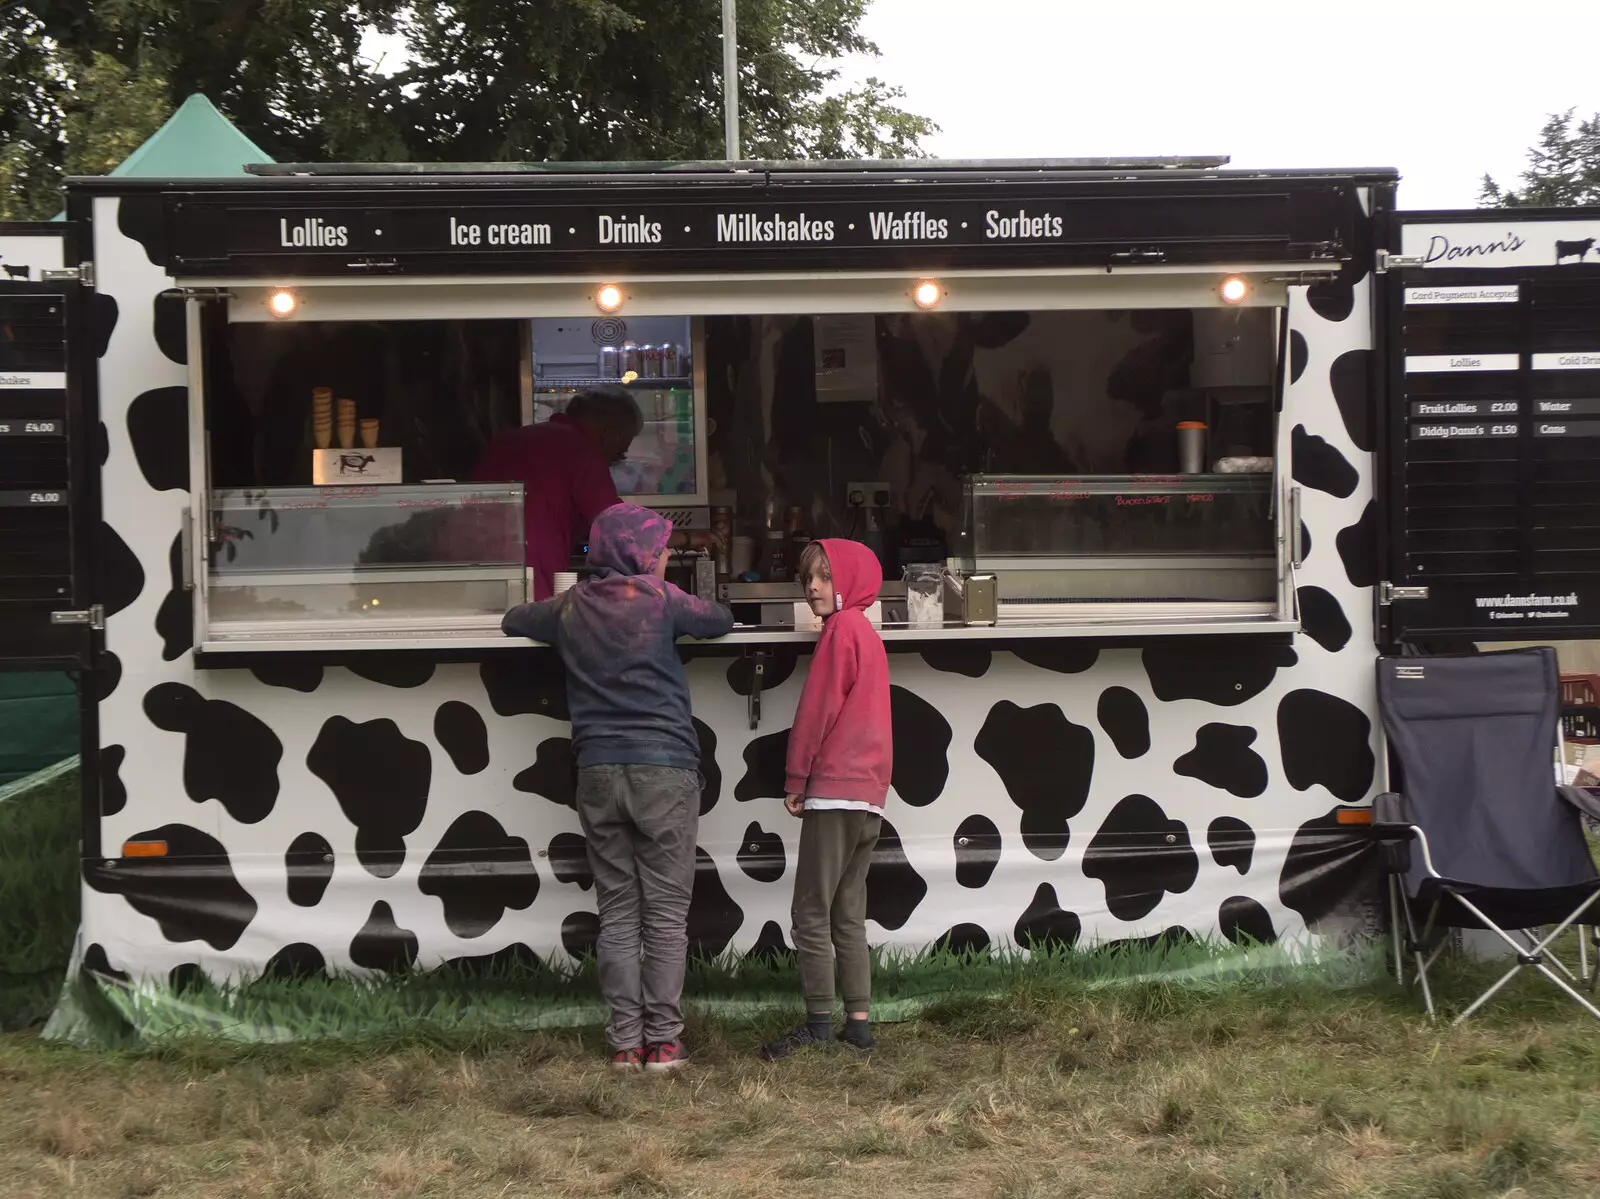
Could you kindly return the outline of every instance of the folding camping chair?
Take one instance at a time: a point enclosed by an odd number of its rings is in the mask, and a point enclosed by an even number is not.
[[[1600,876],[1584,839],[1580,811],[1600,817],[1600,802],[1587,792],[1555,784],[1554,763],[1560,701],[1556,653],[1549,647],[1492,653],[1378,659],[1378,699],[1395,789],[1375,799],[1373,829],[1388,873],[1397,970],[1403,976],[1404,955],[1412,955],[1429,1019],[1435,1009],[1428,975],[1451,928],[1482,928],[1500,937],[1515,953],[1515,964],[1455,1020],[1469,1018],[1523,969],[1534,968],[1600,1019],[1600,1009],[1572,984],[1582,981],[1550,952],[1550,945],[1570,926],[1600,915]],[[1416,912],[1427,913],[1419,934]]]

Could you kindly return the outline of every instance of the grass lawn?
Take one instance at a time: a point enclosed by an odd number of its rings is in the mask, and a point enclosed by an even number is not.
[[[1461,1030],[1427,1026],[1409,1000],[1384,982],[1279,979],[1207,985],[1138,982],[1106,987],[1074,978],[1025,980],[1000,1001],[951,997],[905,1023],[880,1026],[880,1050],[863,1060],[836,1049],[768,1066],[750,1052],[785,1021],[693,1018],[689,1036],[696,1064],[675,1079],[615,1078],[603,1071],[598,1031],[411,1035],[398,1040],[263,1046],[187,1041],[138,1052],[86,1053],[15,1032],[0,1038],[0,1171],[7,1196],[339,1197],[350,1196],[992,1196],[1192,1197],[1377,1195],[1419,1199],[1600,1195],[1600,1023],[1532,979]],[[1446,1002],[1463,1000],[1484,967],[1460,965],[1438,976]]]

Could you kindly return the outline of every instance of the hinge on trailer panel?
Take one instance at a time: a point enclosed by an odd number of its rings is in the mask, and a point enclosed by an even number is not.
[[[1396,586],[1389,582],[1379,582],[1379,606],[1391,606],[1395,601],[1408,600],[1428,600],[1430,589],[1426,586]]]
[[[94,286],[94,269],[92,263],[86,262],[76,267],[41,270],[40,277],[42,282],[65,282],[78,281],[89,288]]]
[[[86,626],[97,631],[103,631],[105,627],[103,605],[95,604],[84,610],[72,610],[51,612],[51,625]]]
[[[1398,269],[1412,267],[1421,267],[1425,265],[1425,258],[1421,255],[1405,255],[1391,252],[1385,249],[1377,249],[1375,253],[1374,273],[1379,274],[1385,274],[1391,269]]]

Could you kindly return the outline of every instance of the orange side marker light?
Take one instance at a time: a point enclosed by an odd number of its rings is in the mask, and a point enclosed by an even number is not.
[[[168,850],[168,844],[164,841],[128,841],[123,844],[122,853],[123,858],[141,858],[166,857]]]

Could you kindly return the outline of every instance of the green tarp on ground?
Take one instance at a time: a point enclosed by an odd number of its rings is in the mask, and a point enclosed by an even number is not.
[[[75,684],[65,673],[0,673],[0,787],[79,754],[78,704]]]

